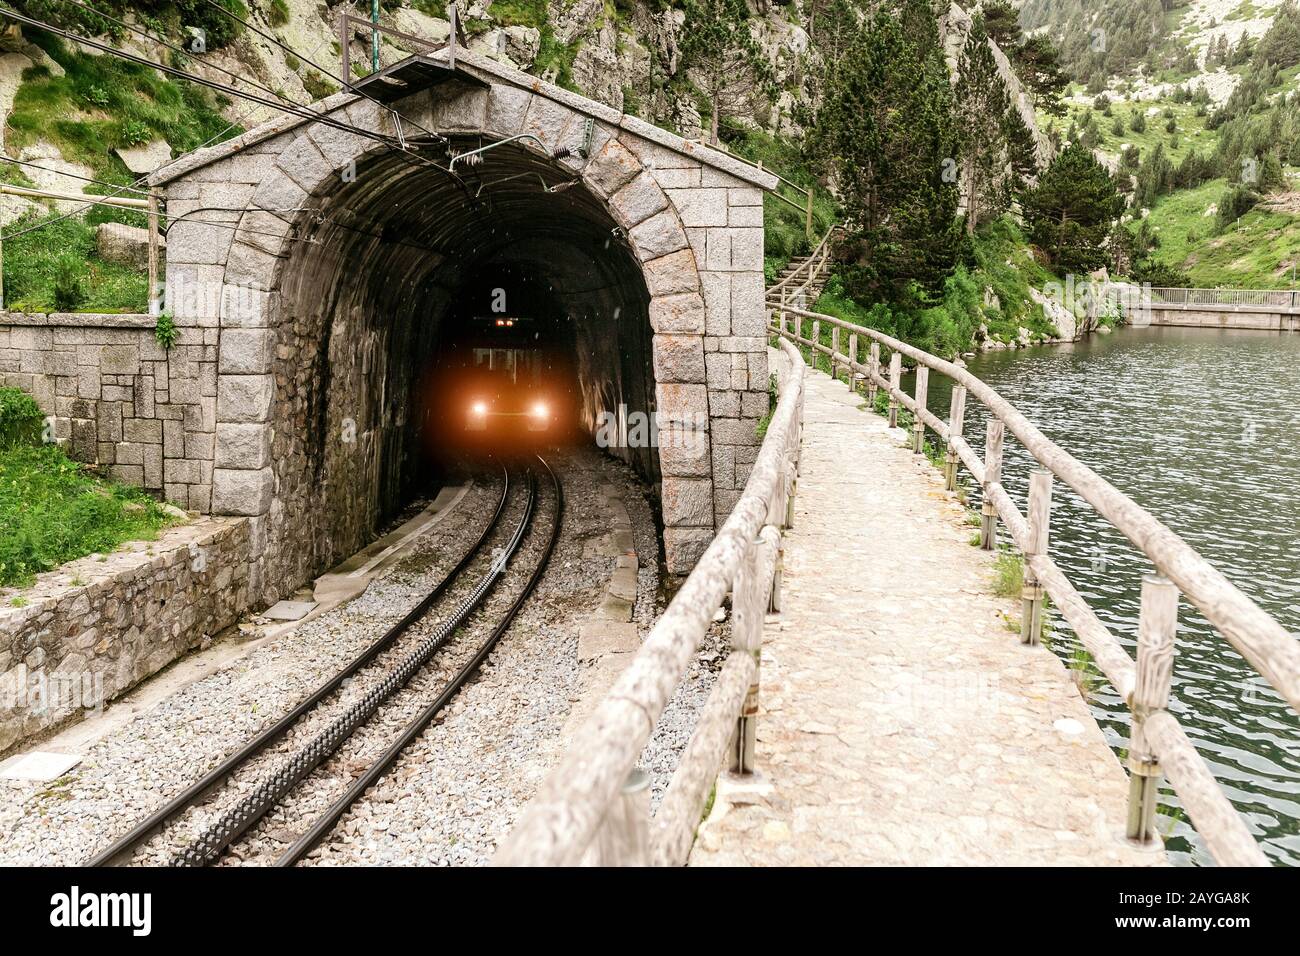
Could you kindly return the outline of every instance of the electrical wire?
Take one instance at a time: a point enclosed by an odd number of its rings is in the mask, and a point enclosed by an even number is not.
[[[101,180],[55,169],[34,162],[21,160],[0,153],[0,161],[6,162],[41,170],[47,172],[114,189],[134,192],[143,195],[147,195],[147,191],[115,183],[111,183]]]
[[[87,200],[77,208],[53,218],[34,225],[15,233],[0,234],[0,239],[12,239],[51,226],[85,212],[89,206],[99,204],[92,200]],[[204,149],[223,139],[227,133],[236,128],[256,110],[256,104],[236,115],[235,119],[224,128],[199,145],[196,149]],[[137,178],[131,187],[120,186],[102,198],[116,198],[124,192],[146,184],[149,174],[145,174]],[[348,7],[354,10],[359,0],[349,0]],[[326,41],[321,41],[313,51],[313,57],[323,46]]]
[[[277,46],[283,51],[310,65],[323,75],[330,76],[330,70],[300,54],[272,34],[260,29],[214,0],[203,0],[211,7]],[[341,81],[344,88],[376,104],[394,116],[403,119],[410,125],[441,142],[446,143],[447,139],[439,134],[420,125],[406,118],[391,106],[382,102],[364,91],[353,86],[350,82],[350,77],[344,77]]]

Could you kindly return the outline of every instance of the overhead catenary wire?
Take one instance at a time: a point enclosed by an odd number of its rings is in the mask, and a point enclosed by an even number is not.
[[[4,233],[0,239],[14,239],[26,234],[46,228],[85,212],[87,207],[97,203],[88,199],[77,208],[14,233]],[[196,148],[201,149],[210,146],[238,127],[257,108],[255,103],[240,113],[220,131],[210,137]],[[107,194],[104,198],[114,198],[126,191],[146,184],[149,173],[136,178],[132,186],[117,186],[115,191]],[[359,0],[349,0],[348,7],[355,8]],[[313,55],[318,52],[325,41],[321,42],[313,51]]]
[[[127,185],[112,183],[98,179],[41,165],[35,162],[18,159],[0,154],[0,161],[41,170],[59,176],[63,176],[121,191],[128,191],[147,196],[147,190],[143,190]]]
[[[272,109],[368,138],[437,168],[444,169],[425,157],[401,148],[394,137],[372,131],[297,104],[277,102],[253,93],[239,90],[227,84],[196,75],[166,64],[162,64],[52,25],[20,13],[8,7],[0,6],[0,14],[63,38],[177,78],[190,81],[230,96],[240,97]]]
[[[290,101],[282,104],[248,92],[130,53],[82,36],[20,13],[8,7],[0,6],[0,14],[63,38],[183,80],[188,80],[222,93],[247,100],[256,104],[361,136],[384,145],[392,151],[447,174],[467,193],[468,188],[458,175],[437,163],[406,148],[392,137],[345,122]],[[48,227],[84,211],[77,208],[54,219],[36,224],[14,233],[5,234],[0,238],[11,240],[36,230]],[[84,205],[94,205],[96,200],[88,199]],[[121,192],[131,187],[119,187]]]

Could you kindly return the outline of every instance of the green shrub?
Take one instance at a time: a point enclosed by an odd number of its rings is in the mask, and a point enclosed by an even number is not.
[[[170,313],[164,312],[157,319],[154,332],[156,341],[165,349],[171,349],[179,337],[180,332],[173,318]]]
[[[127,119],[122,123],[119,135],[121,144],[125,146],[133,146],[149,142],[152,137],[152,132],[148,126],[136,120]]]
[[[56,312],[71,312],[77,309],[85,300],[87,296],[82,265],[77,259],[71,256],[62,256],[56,266],[52,291],[52,299]]]
[[[271,25],[277,27],[282,26],[288,23],[290,18],[290,11],[286,0],[271,0],[268,15],[268,19]]]
[[[33,398],[22,390],[10,387],[0,387],[0,449],[6,449],[21,444],[35,444],[40,443],[44,419],[43,413]]]

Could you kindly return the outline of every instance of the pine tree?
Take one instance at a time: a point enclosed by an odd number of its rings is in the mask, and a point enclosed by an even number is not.
[[[1010,117],[1013,106],[990,47],[983,16],[975,15],[960,55],[955,92],[957,122],[961,139],[963,184],[966,192],[965,223],[968,234],[973,234],[979,223],[997,217],[1010,206],[1010,193],[1006,174]]]
[[[1113,222],[1122,211],[1123,203],[1112,177],[1086,147],[1076,143],[1066,148],[1051,164],[1036,187],[1026,192],[1022,198],[1022,207],[1030,240],[1042,249],[1057,268],[1064,273],[1083,274],[1097,269],[1108,260],[1105,244]]]
[[[767,83],[769,70],[750,28],[750,15],[745,0],[687,0],[685,7],[686,16],[680,39],[681,66],[700,89],[711,105],[710,143],[717,146],[720,122],[723,116],[741,115],[752,107],[755,97]]]
[[[953,115],[952,93],[934,19],[927,0],[906,0],[874,10],[828,79],[826,95],[811,148],[829,168],[843,201],[850,230],[846,246],[857,250],[856,260],[845,269],[847,291],[861,302],[905,302],[915,295],[937,292],[954,267],[960,236],[956,223],[958,188],[956,180],[957,136]]]

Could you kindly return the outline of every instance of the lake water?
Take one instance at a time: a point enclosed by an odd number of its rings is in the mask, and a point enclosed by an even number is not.
[[[969,360],[970,370],[998,390],[1053,439],[1159,518],[1300,639],[1300,335],[1191,329],[1126,329],[1079,344],[987,353]],[[1181,605],[1171,708],[1275,864],[1300,865],[1300,720],[1185,599]],[[1152,569],[1148,561],[1060,481],[1055,483],[1050,545],[1053,557],[1115,635],[1133,652],[1141,577]],[[1167,787],[1159,824],[1176,863],[1203,864],[1211,861]],[[1102,679],[1091,699],[1094,712],[1117,751],[1127,745],[1127,708]],[[1003,481],[1023,511],[1032,459],[1008,433]],[[979,402],[969,401],[966,433],[982,453],[985,419]],[[928,405],[941,419],[948,417],[948,382],[934,376]],[[1059,616],[1055,621],[1057,652],[1068,657],[1075,639]]]

